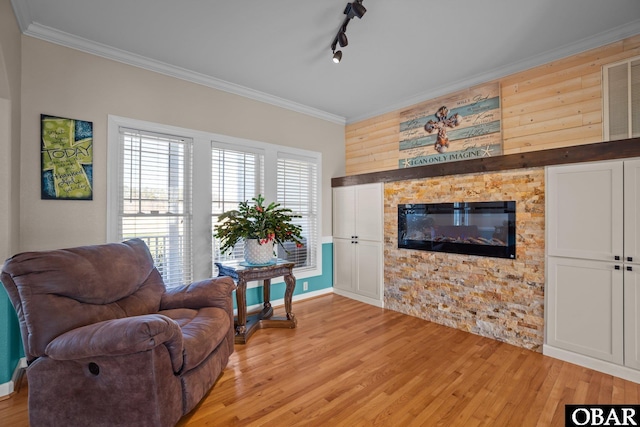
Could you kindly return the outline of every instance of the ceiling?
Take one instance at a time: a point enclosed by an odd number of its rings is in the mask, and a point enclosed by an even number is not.
[[[109,58],[263,101],[339,123],[358,121],[501,77],[640,33],[640,0],[459,0],[448,2],[417,0],[363,0],[367,11],[362,19],[353,18],[347,29],[349,45],[343,48],[343,60],[338,64],[333,64],[330,45],[345,17],[343,13],[348,0],[186,0],[11,0],[21,29],[25,34]]]

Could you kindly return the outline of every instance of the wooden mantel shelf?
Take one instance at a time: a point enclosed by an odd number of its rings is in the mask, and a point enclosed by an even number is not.
[[[421,179],[425,178],[450,175],[489,172],[547,166],[552,165],[640,157],[640,138],[626,139],[546,150],[484,158],[413,167],[409,168],[332,178],[331,183],[332,187],[337,187],[370,183]]]

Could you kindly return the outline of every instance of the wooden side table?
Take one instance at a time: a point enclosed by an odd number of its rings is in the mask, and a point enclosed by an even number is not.
[[[235,344],[245,344],[256,329],[267,328],[295,328],[298,323],[292,311],[292,298],[295,288],[296,280],[292,272],[295,263],[278,259],[275,264],[264,266],[244,266],[237,262],[229,263],[215,263],[219,272],[218,276],[231,276],[237,283],[236,297],[237,307],[237,320],[235,324]],[[270,289],[271,279],[283,275],[286,286],[284,298],[286,317],[273,317],[273,309],[270,302]],[[259,312],[247,315],[246,293],[247,282],[255,280],[263,280],[263,292],[264,308]]]

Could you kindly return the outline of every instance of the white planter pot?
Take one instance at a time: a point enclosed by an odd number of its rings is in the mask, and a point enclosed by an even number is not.
[[[244,256],[246,263],[254,265],[263,265],[275,262],[274,249],[274,241],[269,242],[261,245],[258,239],[246,239],[244,247]]]

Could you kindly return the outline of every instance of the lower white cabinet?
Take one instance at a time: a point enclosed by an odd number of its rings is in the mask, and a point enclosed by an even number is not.
[[[377,301],[381,300],[382,279],[381,268],[383,263],[382,256],[382,244],[378,242],[337,238],[334,242],[334,255],[335,259],[334,268],[334,288],[339,291],[344,291]]]
[[[622,269],[617,270],[614,263],[590,261],[577,259],[549,257],[547,264],[547,345],[617,364],[624,364],[623,312],[623,304],[624,282]]]
[[[628,367],[640,370],[640,266],[626,266],[624,273],[624,364]]]

